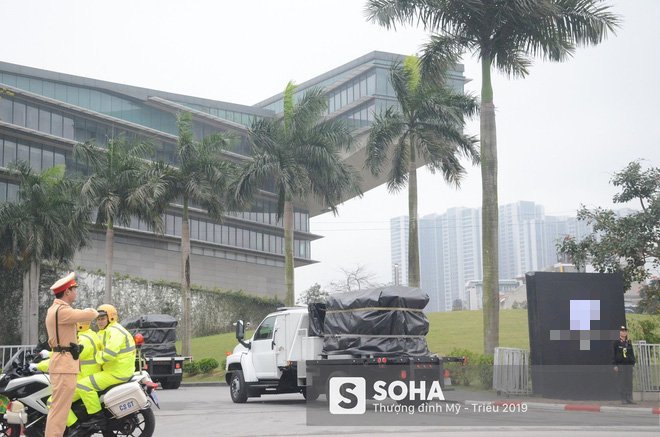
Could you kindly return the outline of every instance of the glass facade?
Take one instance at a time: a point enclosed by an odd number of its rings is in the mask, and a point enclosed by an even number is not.
[[[65,165],[68,172],[84,170],[74,160],[71,146],[65,142],[60,146],[49,145],[39,138],[38,133],[51,135],[66,140],[78,142],[92,141],[103,148],[109,139],[122,134],[130,136],[154,136],[148,132],[125,125],[121,121],[127,121],[173,135],[177,135],[176,118],[172,113],[147,106],[137,101],[94,89],[42,80],[0,71],[0,83],[119,119],[117,122],[38,99],[17,92],[12,95],[4,94],[0,100],[0,119],[4,122],[34,131],[33,139],[29,140],[10,134],[0,134],[0,168],[7,168],[10,162],[25,160],[34,170],[41,171],[57,165]],[[275,201],[257,198],[248,211],[228,212],[227,216],[247,221],[242,224],[230,219],[221,224],[215,223],[212,219],[200,217],[191,218],[191,238],[205,247],[193,245],[192,252],[201,255],[283,267],[283,260],[279,259],[283,252],[282,222],[277,220]],[[249,125],[257,115],[187,104],[190,107],[240,124]],[[164,215],[165,235],[177,237],[181,236],[182,216],[175,211]],[[162,139],[155,158],[176,165],[175,143]],[[0,179],[0,201],[15,201],[18,197],[18,185]],[[310,236],[294,240],[294,252],[296,256],[310,260]],[[195,118],[193,126],[195,136],[199,139],[222,131]],[[295,231],[305,233],[309,232],[309,212],[295,210]],[[237,134],[233,152],[248,156],[249,148],[245,135]],[[150,239],[119,237],[119,241],[135,245],[154,245],[156,240]],[[134,218],[126,229],[150,232],[146,223]],[[161,242],[166,249],[179,251],[178,244]],[[240,249],[254,251],[253,255],[243,254]]]
[[[0,75],[0,83],[14,87],[96,112],[174,135],[178,132],[175,118],[173,114],[150,107],[136,100],[132,100],[114,93],[90,88],[23,76],[2,71]],[[17,122],[15,124],[24,125]]]
[[[257,115],[236,111],[207,106],[181,102],[175,102],[177,103],[198,111],[239,124],[249,127],[255,120],[264,118]]]
[[[393,88],[389,79],[389,71],[394,61],[381,60],[377,59],[369,63],[375,67],[367,69],[350,80],[346,80],[356,69],[339,74],[313,85],[315,87],[327,87],[331,89],[327,93],[328,102],[326,115],[333,114],[361,99],[369,97],[374,97],[370,101],[339,115],[339,118],[343,119],[351,130],[355,130],[370,126],[374,120],[374,114],[379,114],[384,110],[394,105],[398,105]],[[450,75],[449,83],[451,87],[458,91],[463,91],[463,77],[459,75]],[[280,99],[263,107],[273,110],[277,113],[283,112],[283,101]],[[304,95],[305,89],[300,89],[294,95],[294,100],[298,101]],[[333,85],[342,80],[346,81],[337,87]]]
[[[28,141],[10,136],[0,135],[0,167],[7,168],[10,162],[15,162],[19,160],[25,161],[29,163],[32,169],[39,171],[46,170],[58,165],[66,165],[66,160],[71,160],[72,152],[44,145],[37,142]]]

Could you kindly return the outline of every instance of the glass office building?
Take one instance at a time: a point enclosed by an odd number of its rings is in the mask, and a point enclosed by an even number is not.
[[[177,165],[174,153],[177,137],[176,114],[182,111],[192,112],[195,136],[199,139],[214,132],[232,131],[237,139],[235,148],[226,154],[238,163],[251,153],[246,138],[247,128],[255,119],[275,117],[282,112],[282,94],[252,106],[241,105],[114,83],[0,62],[0,88],[5,90],[0,97],[0,202],[17,200],[18,183],[7,169],[9,162],[25,160],[37,171],[64,164],[68,172],[84,171],[72,155],[73,146],[79,142],[92,141],[102,147],[112,138],[122,133],[152,138],[161,144],[155,158]],[[247,211],[229,212],[223,223],[217,223],[194,205],[191,212],[192,278],[197,285],[245,291],[252,294],[284,297],[283,225],[276,217],[276,197],[266,189]],[[296,99],[310,87],[323,86],[328,97],[327,117],[341,117],[355,130],[358,141],[366,135],[374,113],[396,103],[386,73],[393,63],[403,60],[403,56],[381,52],[373,52],[297,86]],[[134,219],[129,227],[116,227],[114,268],[117,273],[154,280],[180,281],[180,265],[181,205],[174,202],[164,215],[165,236],[158,236],[148,230],[146,224]],[[309,218],[325,211],[323,206],[312,203],[295,205],[294,265],[303,266],[314,262],[311,256],[311,241],[319,237],[309,231]],[[92,271],[105,269],[105,237],[103,231],[93,231],[92,247],[75,257],[74,264]],[[462,89],[464,82],[461,69],[451,78],[457,88]],[[380,181],[369,181],[374,187]]]

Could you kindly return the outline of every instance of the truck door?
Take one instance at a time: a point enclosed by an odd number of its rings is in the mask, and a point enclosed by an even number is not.
[[[286,322],[287,314],[278,315],[275,323],[273,340],[274,342],[274,346],[276,366],[286,366],[287,359],[289,355],[289,351],[290,345],[287,345],[286,340]]]
[[[276,320],[277,316],[272,316],[265,318],[255,332],[253,337],[251,349],[252,358],[256,376],[259,380],[274,379],[279,379],[280,373],[276,363],[276,359],[274,335]]]

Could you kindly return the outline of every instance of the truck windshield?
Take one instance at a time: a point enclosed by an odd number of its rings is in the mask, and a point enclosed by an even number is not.
[[[254,335],[254,340],[271,339],[273,334],[273,329],[275,322],[276,316],[272,316],[265,319],[256,331]]]

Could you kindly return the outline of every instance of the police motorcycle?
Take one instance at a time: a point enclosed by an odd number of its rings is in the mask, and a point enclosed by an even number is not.
[[[29,364],[41,361],[40,357],[23,350],[11,357],[2,370],[0,377],[0,437],[20,436],[22,427],[25,437],[43,437],[45,433],[46,419],[48,412],[47,401],[52,393],[49,375],[39,371],[31,372]],[[142,370],[136,371],[129,381],[113,386],[99,393],[103,413],[107,419],[104,424],[86,428],[85,423],[88,415],[81,400],[74,402],[72,408],[81,423],[79,427],[66,430],[64,437],[88,437],[99,433],[104,437],[118,436],[133,437],[151,437],[155,429],[155,418],[152,408],[152,404],[159,408],[155,389],[158,384],[153,383],[148,373]],[[41,344],[36,350],[44,349]]]

